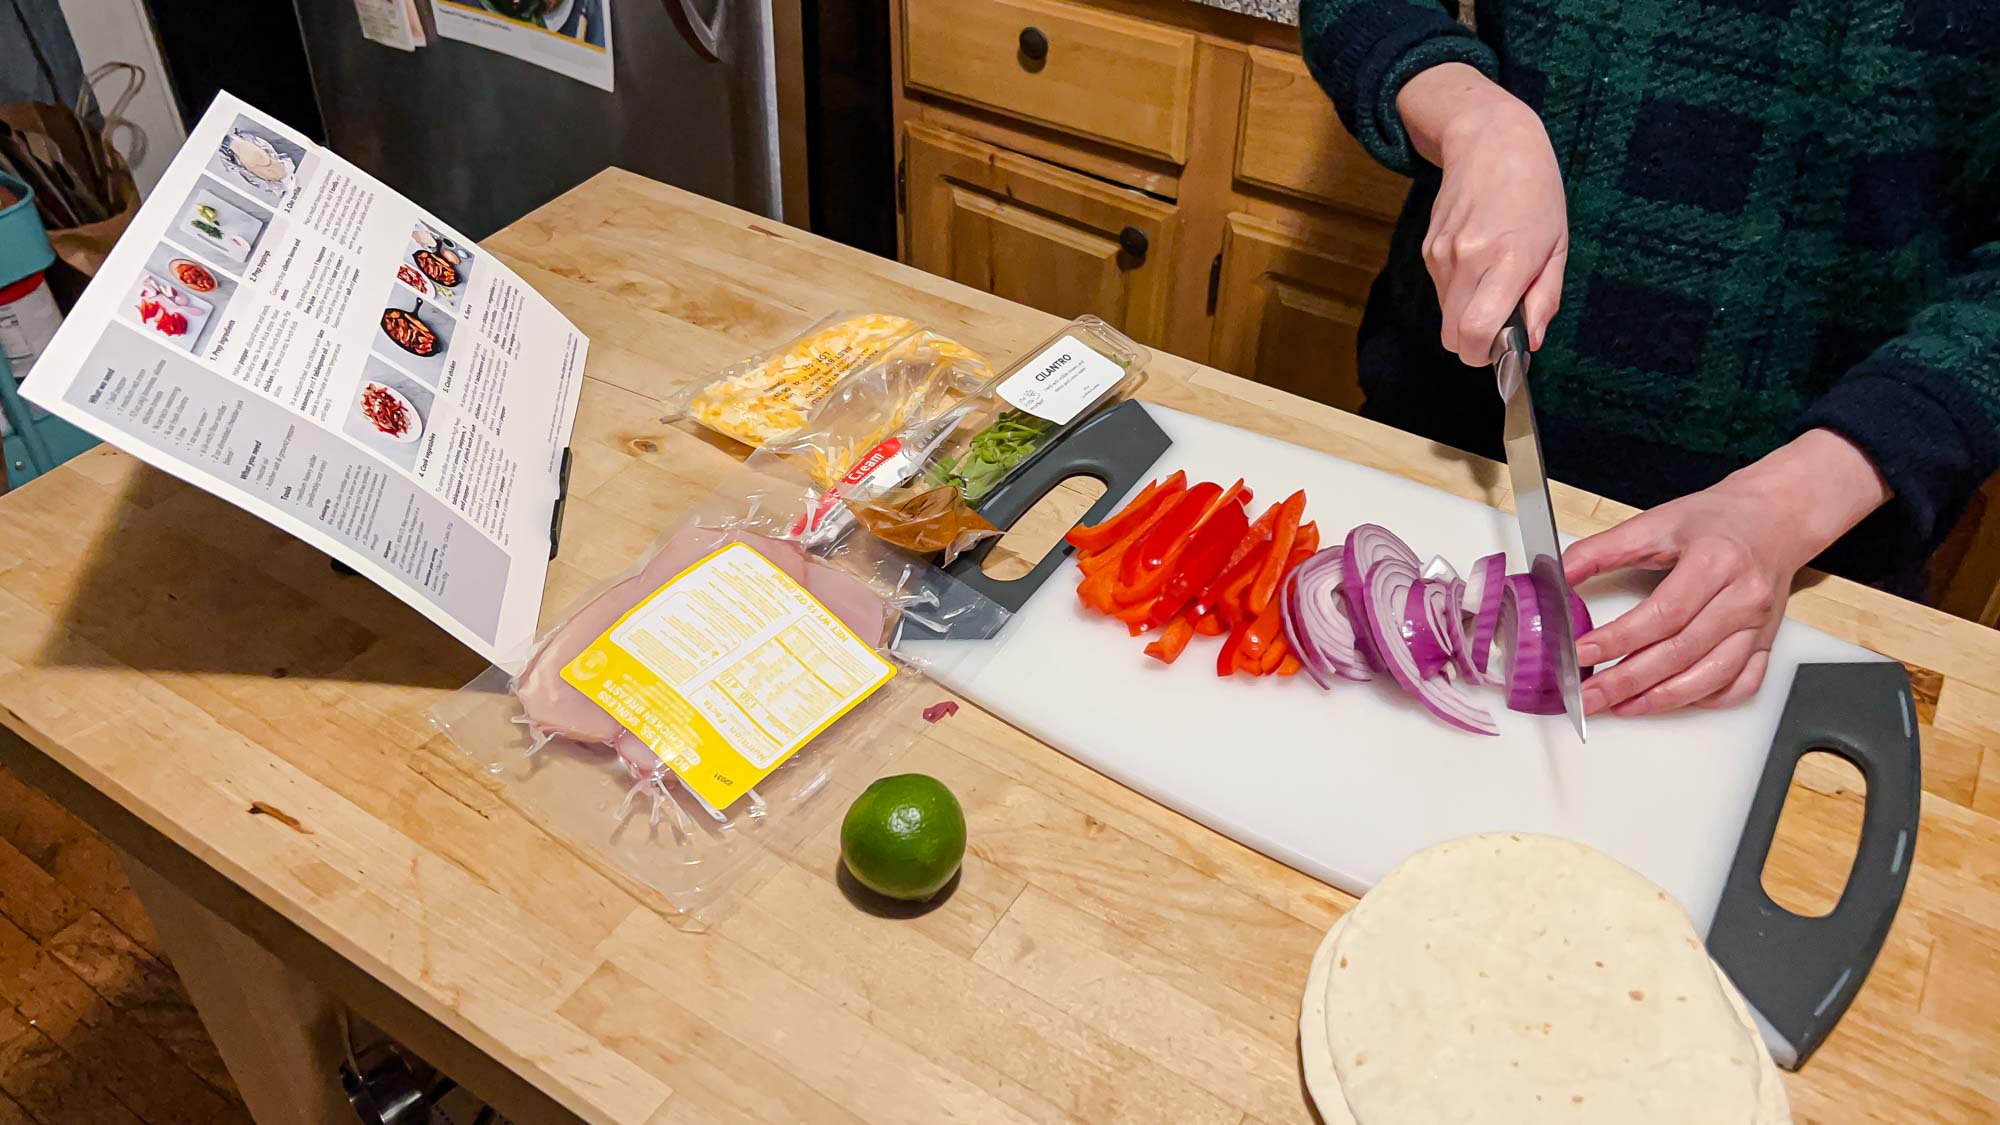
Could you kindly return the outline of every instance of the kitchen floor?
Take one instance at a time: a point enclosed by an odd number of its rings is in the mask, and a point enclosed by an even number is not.
[[[108,843],[38,791],[0,769],[0,1125],[248,1125],[250,1118],[176,975],[163,959],[158,938]]]

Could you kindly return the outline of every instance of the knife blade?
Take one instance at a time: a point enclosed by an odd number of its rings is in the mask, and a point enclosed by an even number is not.
[[[1587,741],[1569,586],[1562,565],[1562,555],[1527,378],[1531,357],[1522,309],[1517,306],[1493,344],[1492,359],[1497,385],[1505,404],[1503,443],[1511,480],[1522,547],[1541,608],[1543,643],[1555,654],[1562,705],[1581,741]]]

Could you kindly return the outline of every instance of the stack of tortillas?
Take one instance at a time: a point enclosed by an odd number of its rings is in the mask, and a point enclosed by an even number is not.
[[[1301,1013],[1301,1048],[1307,1085],[1327,1125],[1531,1125],[1542,1122],[1630,1125],[1775,1125],[1792,1120],[1780,1078],[1739,994],[1711,960],[1681,907],[1647,879],[1590,847],[1553,837],[1496,833],[1459,839],[1421,851],[1392,872],[1330,930],[1313,960]]]

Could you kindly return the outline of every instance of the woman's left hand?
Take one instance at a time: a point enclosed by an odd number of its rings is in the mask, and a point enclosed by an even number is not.
[[[1599,574],[1633,567],[1670,570],[1658,587],[1635,608],[1578,639],[1579,664],[1617,663],[1601,669],[1582,686],[1585,711],[1631,716],[1667,711],[1688,705],[1725,706],[1748,698],[1760,686],[1795,573],[1891,496],[1890,491],[1868,456],[1841,435],[1816,429],[1706,490],[1677,499],[1572,545],[1565,554],[1565,570],[1572,585]]]

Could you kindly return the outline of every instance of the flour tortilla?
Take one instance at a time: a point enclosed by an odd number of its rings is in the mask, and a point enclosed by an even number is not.
[[[1327,1049],[1337,1085],[1354,1121],[1364,1125],[1526,1125],[1546,1121],[1600,1121],[1628,1125],[1748,1125],[1760,1121],[1759,1096],[1767,1057],[1754,1033],[1746,1030],[1706,952],[1677,904],[1647,880],[1590,848],[1550,837],[1505,834],[1462,839],[1425,850],[1391,873],[1342,921],[1325,985]]]
[[[1319,946],[1312,961],[1301,1009],[1300,1042],[1303,1078],[1324,1125],[1358,1125],[1339,1086],[1328,1046],[1326,990],[1329,972],[1346,917],[1336,920]],[[1792,1125],[1788,1101],[1780,1073],[1764,1045],[1744,1000],[1718,967],[1714,970],[1744,1033],[1757,1044],[1760,1056],[1756,1125]]]
[[[1328,1046],[1325,993],[1333,954],[1346,920],[1344,916],[1335,921],[1315,953],[1308,976],[1300,1017],[1300,1044],[1303,1074],[1308,1091],[1318,1109],[1323,1125],[1357,1125],[1334,1073]]]

